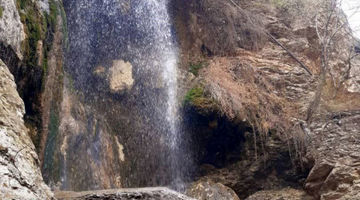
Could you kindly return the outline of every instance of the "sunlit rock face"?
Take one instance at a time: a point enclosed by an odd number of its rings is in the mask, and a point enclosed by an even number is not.
[[[28,131],[24,124],[23,117],[25,111],[24,104],[16,90],[16,86],[13,75],[10,72],[5,64],[0,59],[0,137],[0,188],[0,199],[22,199],[26,200],[37,199],[51,199],[53,195],[48,187],[43,181],[39,166],[39,161],[33,144],[28,134]]]
[[[166,0],[155,1],[99,0],[64,0],[64,6],[67,17],[69,43],[65,57],[65,72],[63,96],[60,112],[54,112],[50,128],[44,160],[43,171],[45,180],[55,188],[66,190],[79,190],[168,185],[186,170],[188,154],[181,149],[187,149],[185,142],[178,138],[177,131],[177,108],[171,106],[177,104],[176,95],[176,74],[177,52],[168,13]]]
[[[187,194],[192,197],[199,200],[240,200],[239,198],[234,191],[230,188],[225,186],[220,183],[215,183],[211,181],[199,181],[191,185],[191,187],[187,190]]]
[[[19,14],[15,4],[16,1],[12,1],[8,0],[10,1],[2,1],[1,0],[0,5],[2,12],[2,13],[0,17],[0,42],[4,44],[5,46],[6,47],[1,47],[1,54],[2,60],[3,58],[9,55],[5,55],[4,48],[10,47],[16,54],[19,58],[22,58],[21,47],[21,43],[25,38],[24,28],[22,23],[21,23]]]

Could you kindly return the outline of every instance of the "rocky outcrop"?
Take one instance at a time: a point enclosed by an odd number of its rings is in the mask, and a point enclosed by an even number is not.
[[[0,186],[0,199],[52,199],[52,193],[43,181],[39,166],[39,161],[33,144],[28,134],[28,131],[24,124],[23,118],[25,111],[23,102],[17,93],[14,78],[10,73],[8,69],[0,59],[0,62],[0,129]]]
[[[198,200],[240,200],[239,198],[234,191],[230,188],[225,186],[220,183],[216,183],[209,181],[205,182],[199,182],[193,183],[189,189],[187,191],[187,195],[188,195]]]
[[[187,39],[180,41],[183,49],[191,50],[189,53],[194,57],[194,53],[201,52],[208,56],[217,55],[230,55],[235,53],[237,48],[242,48],[250,50],[257,50],[262,48],[266,41],[264,34],[258,27],[262,27],[262,22],[257,19],[252,19],[244,12],[238,10],[230,1],[204,0],[197,1],[193,0],[184,2],[185,1],[173,1],[175,19],[178,30],[179,37],[187,37]]]
[[[276,190],[266,190],[258,192],[257,192],[245,199],[247,200],[314,200],[314,198],[310,196],[305,192],[304,191],[290,188],[284,188],[286,189]]]
[[[9,46],[16,54],[22,60],[21,43],[25,38],[25,34],[23,24],[21,23],[19,13],[16,6],[16,1],[14,0],[10,0],[8,1],[1,1],[0,4],[0,8],[2,12],[2,16],[0,16],[0,43],[4,43],[2,44],[6,47],[5,48]],[[3,55],[1,56],[5,56],[7,55]]]
[[[230,187],[242,198],[260,190],[267,190],[253,197],[258,199],[275,198],[291,198],[283,192],[276,192],[288,184],[295,188],[302,188],[309,169],[315,165],[306,182],[305,190],[316,198],[329,199],[346,198],[355,199],[358,181],[357,162],[356,157],[358,125],[359,95],[356,91],[358,84],[356,76],[351,76],[344,84],[336,85],[346,70],[345,49],[340,49],[331,62],[332,69],[323,92],[320,105],[316,112],[319,116],[309,125],[305,122],[307,110],[314,98],[319,80],[320,56],[319,43],[314,26],[305,16],[310,13],[316,12],[310,2],[301,2],[294,7],[290,1],[284,4],[274,2],[264,3],[237,0],[218,2],[219,10],[213,9],[211,2],[204,0],[190,3],[175,19],[182,48],[184,67],[192,71],[194,61],[207,64],[199,70],[193,89],[187,93],[186,97],[190,97],[190,104],[199,115],[204,115],[204,110],[215,110],[215,115],[224,115],[235,124],[239,134],[244,136],[244,140],[238,140],[238,149],[233,148],[234,136],[231,129],[213,131],[214,127],[224,127],[214,115],[206,115],[202,128],[204,135],[199,141],[205,142],[214,137],[220,141],[219,134],[224,136],[219,143],[213,141],[206,147],[218,146],[215,155],[224,159],[224,148],[227,152],[226,155],[230,157],[236,152],[243,155],[249,153],[256,156],[258,151],[260,161],[239,155],[235,164],[216,165],[222,169],[206,170],[203,179],[210,179]],[[244,46],[234,46],[231,56],[218,53],[219,49],[228,47],[226,40],[232,39],[232,31],[219,31],[216,38],[224,42],[219,43],[215,41],[207,46],[205,38],[220,28],[235,26],[237,25],[220,13],[233,13],[236,6],[241,7],[234,16],[242,16],[245,24],[247,19],[259,20],[263,23],[253,23],[252,25],[261,26],[251,30],[267,31],[268,39],[256,50]],[[291,165],[302,168],[303,172],[278,173],[280,168]],[[207,14],[210,10],[225,23],[220,25]],[[208,30],[212,25],[213,29],[205,36],[199,36],[195,30]],[[354,74],[360,68],[355,59],[350,74]],[[250,150],[244,147],[254,141],[253,148],[259,148]],[[280,140],[273,141],[273,135],[280,135]],[[249,34],[255,37],[260,35],[250,30]],[[202,131],[195,131],[196,137],[202,136]],[[182,34],[185,26],[188,34]],[[240,37],[245,37],[239,32],[235,32]],[[209,20],[204,23],[204,15]],[[205,44],[205,52],[200,44]],[[289,144],[290,151],[284,149]],[[286,157],[286,151],[290,152],[290,156]],[[256,147],[259,140],[264,141]],[[291,176],[293,182],[287,182]],[[302,191],[297,196],[301,199]],[[182,8],[179,4],[175,10]],[[335,113],[346,113],[339,116]],[[187,55],[190,48],[191,56]],[[305,160],[305,150],[308,154]],[[304,70],[304,65],[309,70]],[[285,159],[279,162],[279,158]],[[203,9],[204,4],[207,9]],[[334,120],[331,116],[336,116]]]
[[[294,151],[289,151],[288,145],[278,138],[270,138],[262,144],[259,141],[256,148],[250,133],[248,131],[245,141],[230,143],[231,142],[215,143],[210,140],[209,144],[216,146],[223,144],[229,151],[224,155],[220,148],[213,153],[221,156],[217,159],[226,159],[225,164],[214,167],[213,165],[205,164],[200,167],[200,181],[205,182],[213,182],[222,184],[232,189],[242,199],[243,199],[256,192],[262,190],[269,190],[290,187],[301,187],[308,173],[308,168],[301,169],[298,163],[291,164],[291,156],[296,156]],[[235,139],[228,135],[228,136],[225,135],[221,137],[212,136],[219,140],[226,141],[228,137],[235,141]],[[256,155],[254,147],[259,150]],[[236,134],[241,134],[241,131],[233,133]],[[210,162],[213,160],[205,160]],[[216,165],[218,163],[211,163]],[[215,149],[217,147],[211,147]]]
[[[312,131],[310,136],[312,139],[310,144],[312,148],[307,154],[307,158],[314,161],[315,164],[306,180],[305,189],[311,194],[323,200],[338,199],[358,199],[360,190],[360,170],[359,172],[360,157],[358,149],[360,148],[358,141],[359,139],[360,111],[351,111],[347,112],[331,113],[316,120],[318,121],[311,126]]]
[[[167,188],[140,188],[136,189],[129,189],[107,190],[100,191],[78,192],[67,192],[65,191],[56,193],[55,195],[58,200],[88,200],[97,199],[130,200],[136,199],[143,200],[182,200],[196,200],[191,198],[171,190]]]
[[[48,14],[50,13],[50,9],[49,6],[50,8],[49,4],[49,0],[37,0],[36,2],[38,6],[41,10],[42,12],[46,12]],[[58,0],[54,0],[56,1]]]

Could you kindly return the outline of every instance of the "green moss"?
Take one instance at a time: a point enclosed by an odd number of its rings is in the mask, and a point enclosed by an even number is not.
[[[42,64],[43,72],[43,78],[44,80],[46,76],[48,71],[48,59],[49,53],[52,47],[53,42],[57,24],[58,7],[57,3],[53,0],[49,1],[50,12],[48,13],[44,13],[43,27],[43,31],[45,34],[43,50],[43,60]]]
[[[202,86],[198,86],[189,90],[185,96],[184,100],[184,104],[195,108],[200,113],[206,114],[207,113],[217,110],[217,105],[216,101],[207,94]]]
[[[28,0],[17,0],[17,7],[23,10],[24,9],[25,9],[28,2]]]
[[[41,27],[42,21],[42,17],[38,12],[35,3],[34,3],[30,0],[18,0],[17,2],[18,8],[22,9],[24,11],[20,13],[21,22],[25,25],[25,32],[27,36],[27,37],[23,44],[24,59],[24,63],[25,63],[27,67],[36,67],[38,59],[36,53],[37,45],[38,41],[42,39],[44,34],[43,35],[42,25]]]
[[[60,166],[59,161],[56,155],[57,135],[58,137],[59,123],[60,123],[59,116],[55,109],[51,109],[49,127],[47,140],[45,150],[43,170],[49,174],[54,175],[56,175],[55,179],[58,180],[60,179]]]
[[[3,16],[3,7],[0,7],[0,20]]]
[[[65,11],[63,6],[61,4],[60,7],[60,14],[62,19],[63,27],[62,25],[63,30],[64,40],[64,45],[67,49],[68,45],[68,34],[67,19]]]
[[[204,97],[204,91],[202,87],[195,87],[193,88],[187,92],[187,93],[184,100],[185,103],[190,103],[195,101],[195,99],[202,98]]]
[[[18,9],[21,9],[20,16],[22,22],[25,26],[25,32],[27,37],[23,44],[24,59],[24,63],[29,67],[37,67],[38,60],[37,53],[37,44],[39,40],[44,40],[43,53],[44,58],[43,62],[43,66],[44,72],[46,72],[47,66],[46,59],[51,48],[54,36],[56,25],[56,20],[58,13],[58,7],[57,3],[53,0],[49,1],[50,10],[50,14],[44,13],[44,17],[40,14],[34,2],[30,0],[17,0]]]
[[[191,63],[189,69],[189,71],[195,75],[196,76],[198,76],[199,72],[199,70],[203,68],[204,67],[204,63],[199,63],[195,64]]]

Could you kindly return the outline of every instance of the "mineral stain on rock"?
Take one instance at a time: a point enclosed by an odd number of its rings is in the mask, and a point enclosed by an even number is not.
[[[112,92],[120,92],[125,90],[129,90],[133,87],[134,81],[132,71],[132,66],[130,62],[126,62],[122,60],[114,60],[109,70],[109,85]]]

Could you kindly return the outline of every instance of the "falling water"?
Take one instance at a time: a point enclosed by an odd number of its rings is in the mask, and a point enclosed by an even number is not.
[[[154,42],[153,47],[155,50],[156,57],[159,64],[160,71],[162,72],[162,79],[164,87],[166,91],[166,100],[164,101],[166,105],[166,112],[164,115],[169,126],[168,135],[171,148],[176,148],[178,138],[176,125],[177,107],[177,63],[178,59],[177,54],[177,48],[172,36],[170,19],[167,8],[168,6],[168,0],[147,0],[141,2],[138,8],[138,13],[143,19],[141,23],[147,31],[152,31],[152,34]],[[143,12],[145,8],[149,12],[144,12]],[[148,16],[143,16],[144,13]]]
[[[56,152],[48,157],[63,161],[60,167],[63,171],[62,175],[62,187],[69,190],[78,189],[102,189],[102,180],[98,180],[100,168],[115,174],[106,174],[104,180],[112,180],[119,176],[122,187],[165,186],[170,184],[178,190],[181,185],[187,157],[186,150],[179,120],[177,85],[177,78],[178,48],[173,30],[172,20],[169,14],[169,0],[141,0],[137,1],[121,0],[63,0],[66,13],[69,35],[69,46],[65,58],[65,71],[70,77],[69,91],[75,89],[85,97],[77,103],[84,106],[85,112],[80,116],[72,116],[78,120],[78,128],[60,132],[56,141],[64,141],[66,135],[66,152],[64,158],[59,158]],[[108,74],[113,64],[117,59],[131,64],[134,83],[129,90],[118,92],[109,91]],[[114,160],[114,157],[108,156],[108,146],[117,146],[112,144],[114,136],[122,146],[123,152],[115,148],[113,152],[125,154],[125,159]],[[57,174],[48,167],[45,171],[48,176],[47,181],[57,182]],[[75,174],[92,184],[86,185],[72,174]],[[78,165],[79,157],[82,163],[91,163],[92,165]],[[104,69],[100,74],[96,73],[98,69]]]
[[[161,73],[163,84],[167,98],[163,101],[166,110],[163,116],[165,118],[166,124],[162,124],[166,127],[163,134],[166,136],[166,142],[170,151],[169,167],[171,168],[170,172],[172,173],[173,184],[176,189],[178,189],[182,183],[181,178],[180,167],[178,163],[181,158],[177,157],[181,154],[179,146],[181,138],[178,128],[178,116],[177,83],[177,75],[178,51],[176,43],[175,44],[172,29],[171,20],[168,11],[168,0],[148,0],[140,2],[139,13],[146,13],[148,16],[141,16],[147,18],[142,20],[145,29],[149,31],[153,31],[152,33],[155,42],[152,47],[156,49],[155,55],[157,54],[156,58],[158,58],[159,66]],[[143,12],[143,8],[147,10],[147,12]]]

